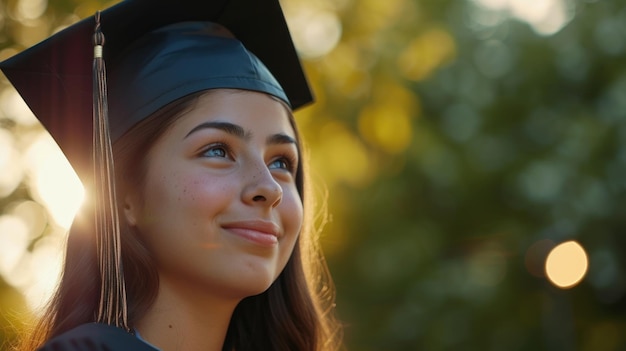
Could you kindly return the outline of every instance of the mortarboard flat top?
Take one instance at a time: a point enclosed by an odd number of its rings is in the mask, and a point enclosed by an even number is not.
[[[106,39],[104,47],[104,57],[109,75],[115,75],[117,57],[130,45],[147,33],[170,24],[189,21],[209,21],[223,25],[251,52],[262,61],[279,83],[293,110],[313,101],[312,95],[291,38],[278,0],[125,0],[101,12],[101,26]],[[17,55],[0,63],[0,67],[33,112],[54,138],[83,181],[91,179],[92,119],[92,77],[94,17],[92,16],[71,26]],[[109,85],[109,103],[113,112],[115,102],[110,98],[116,94]],[[133,125],[123,126],[115,138]],[[112,116],[112,129],[116,128],[116,117]]]

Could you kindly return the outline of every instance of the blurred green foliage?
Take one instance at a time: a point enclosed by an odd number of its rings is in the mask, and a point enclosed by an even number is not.
[[[311,152],[313,174],[321,198],[328,189],[329,221],[321,237],[335,279],[340,317],[346,324],[346,344],[350,351],[421,350],[563,350],[601,351],[626,350],[625,318],[626,299],[624,215],[626,202],[626,5],[620,0],[507,1],[415,0],[355,0],[327,1],[283,0],[288,9],[315,6],[338,17],[342,35],[329,51],[303,58],[318,103],[295,113]],[[96,1],[51,0],[41,17],[24,24],[9,15],[21,0],[3,0],[0,15],[0,58],[46,37],[50,32],[108,4]],[[583,282],[569,290],[557,289],[544,278],[543,261],[554,244],[575,239],[587,250],[590,268]],[[486,9],[486,4],[525,3],[528,10],[546,3],[561,4],[564,11],[549,10],[544,16],[567,16],[562,28],[547,34],[502,10]],[[1,324],[19,307],[11,286],[0,284]],[[23,184],[0,201],[0,214],[10,204],[30,197]],[[0,115],[0,126],[17,134],[17,128],[8,115]],[[0,338],[12,339],[11,327],[0,324]]]

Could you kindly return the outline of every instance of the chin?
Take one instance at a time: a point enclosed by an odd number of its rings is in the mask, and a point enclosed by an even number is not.
[[[276,280],[278,275],[270,274],[263,272],[255,271],[257,272],[246,272],[247,274],[233,276],[230,280],[230,288],[232,296],[236,296],[238,299],[242,299],[261,294],[267,291]]]
[[[254,281],[248,281],[247,286],[243,288],[246,292],[243,297],[255,296],[261,294],[265,292],[269,289],[276,279],[254,279]]]

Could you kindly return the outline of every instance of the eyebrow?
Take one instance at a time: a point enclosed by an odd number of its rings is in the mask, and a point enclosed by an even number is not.
[[[244,139],[249,137],[241,126],[227,122],[206,122],[198,125],[188,132],[185,138],[189,137],[192,134],[200,130],[207,129],[216,129],[221,130],[227,133],[238,137]]]
[[[292,137],[285,134],[279,133],[280,134],[275,134],[268,137],[266,141],[267,145],[278,144],[293,144],[297,146],[297,141]]]
[[[251,133],[246,133],[243,127],[232,123],[226,122],[218,122],[205,122],[198,125],[188,132],[185,138],[198,131],[206,129],[218,129],[242,139],[248,139],[251,135]],[[274,144],[291,144],[298,145],[297,141],[292,137],[288,135],[282,133],[278,133],[268,137],[265,142],[269,145]]]

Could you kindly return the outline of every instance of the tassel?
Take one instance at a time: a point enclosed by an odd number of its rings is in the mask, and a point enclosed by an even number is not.
[[[100,27],[100,11],[95,14],[94,46],[93,79],[93,152],[95,183],[95,205],[97,250],[101,280],[101,288],[99,304],[96,321],[122,328],[128,331],[126,290],[121,258],[120,227],[115,188],[115,176],[108,116],[106,76],[106,71],[102,52],[105,39]]]

